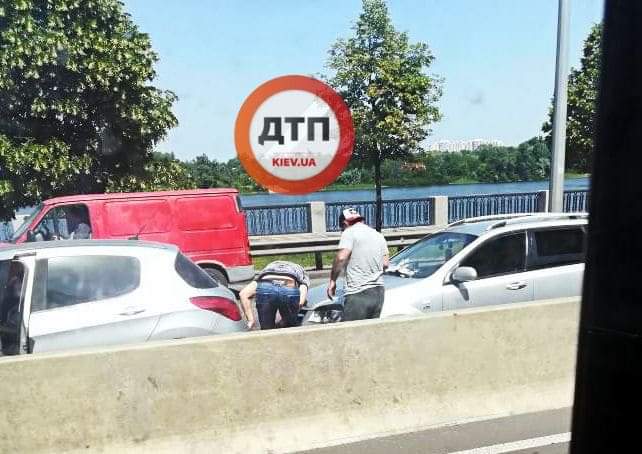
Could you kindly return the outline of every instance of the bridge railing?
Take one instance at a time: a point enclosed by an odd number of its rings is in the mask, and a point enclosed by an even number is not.
[[[563,208],[565,212],[589,212],[589,191],[575,190],[573,191],[565,191],[563,198]]]
[[[11,222],[0,222],[0,241],[6,241],[10,239],[12,237],[14,230]]]
[[[383,227],[388,228],[405,227],[428,226],[434,224],[434,198],[420,199],[396,200],[383,201]],[[327,231],[335,232],[340,230],[339,220],[342,210],[348,207],[354,207],[363,215],[367,224],[374,227],[375,221],[376,204],[372,201],[362,201],[356,202],[325,203],[325,219]]]
[[[248,207],[244,208],[248,230],[248,234],[252,236],[288,234],[299,233],[307,233],[311,232],[311,211],[310,204],[299,204],[297,205],[263,206]]]
[[[545,212],[548,207],[548,191],[498,194],[484,194],[469,196],[439,197],[430,197],[421,199],[383,200],[383,228],[413,227],[439,225],[466,218],[488,215],[537,212]],[[369,225],[375,226],[375,201],[346,201],[344,202],[313,202],[305,204],[272,206],[245,207],[249,234],[253,236],[301,233],[313,233],[336,232],[340,230],[338,219],[342,210],[348,207],[354,207],[362,214]],[[588,211],[589,194],[588,190],[574,190],[564,192],[563,206],[565,212]],[[436,199],[443,199],[444,207],[443,215],[436,215]],[[315,209],[310,208],[315,205]]]
[[[449,223],[462,219],[481,216],[501,214],[506,214],[543,211],[541,204],[539,192],[530,192],[528,193],[489,194],[466,196],[449,197],[448,203],[449,209]]]

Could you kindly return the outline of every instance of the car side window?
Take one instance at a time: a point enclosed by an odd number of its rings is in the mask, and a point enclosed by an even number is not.
[[[507,235],[491,239],[484,243],[463,260],[460,266],[466,266],[475,268],[478,275],[478,279],[511,273],[522,272],[525,268],[526,242],[526,236],[524,232]]]
[[[134,291],[140,285],[140,263],[137,258],[128,256],[81,256],[55,257],[38,261],[38,269],[35,277],[42,281],[38,286],[42,289],[34,299],[33,312],[118,297]]]
[[[540,230],[532,232],[533,244],[532,252],[529,258],[528,268],[531,269],[560,266],[584,262],[586,249],[586,233],[584,229],[580,227],[566,228]]]
[[[211,277],[204,270],[194,263],[189,258],[178,252],[175,262],[175,269],[179,275],[186,283],[192,287],[200,289],[206,289],[218,287],[218,283]]]

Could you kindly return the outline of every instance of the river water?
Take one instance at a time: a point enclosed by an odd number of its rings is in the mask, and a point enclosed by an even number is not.
[[[441,195],[446,196],[459,196],[489,194],[512,193],[532,192],[549,189],[549,181],[504,183],[470,184],[460,184],[414,187],[388,187],[383,189],[383,200],[415,199]],[[324,191],[303,195],[288,195],[259,193],[255,194],[247,194],[240,196],[244,207],[267,205],[288,205],[316,201],[332,202],[359,201],[374,201],[376,191],[372,190],[356,190]],[[565,180],[565,190],[587,190],[590,184],[589,178],[574,178]]]

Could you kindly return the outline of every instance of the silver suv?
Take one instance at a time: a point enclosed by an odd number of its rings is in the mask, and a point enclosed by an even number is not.
[[[391,265],[384,277],[386,292],[381,317],[418,314],[429,312],[552,298],[579,296],[581,292],[586,243],[587,213],[536,213],[525,214],[489,216],[458,221],[402,250],[391,259]],[[318,287],[310,291],[308,307],[317,307],[329,303],[324,297],[325,289]]]

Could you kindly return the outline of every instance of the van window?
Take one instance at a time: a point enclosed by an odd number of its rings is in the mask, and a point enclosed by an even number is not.
[[[186,283],[192,287],[202,289],[218,287],[218,283],[208,274],[201,268],[184,255],[180,253],[178,253],[175,262],[175,269],[180,276]]]
[[[31,225],[32,221],[38,216],[40,212],[43,208],[43,203],[39,203],[28,216],[24,218],[20,226],[16,229],[11,238],[11,242],[15,243],[28,229]]]
[[[235,226],[233,214],[237,212],[234,200],[228,196],[215,196],[216,197],[183,198],[177,199],[176,204],[178,214],[178,228],[182,231],[196,231],[218,229],[229,229]]]
[[[33,230],[34,235],[33,241],[42,241],[79,239],[91,239],[91,224],[88,207],[83,204],[74,204],[55,207],[48,212]]]
[[[475,268],[478,274],[478,278],[482,278],[511,273],[524,272],[526,248],[525,234],[523,232],[518,234],[513,234],[491,239],[484,243],[462,262],[460,266],[467,266]]]
[[[533,253],[529,260],[529,269],[536,269],[546,267],[552,267],[584,262],[586,246],[586,236],[585,231],[581,228],[568,228],[564,229],[554,229],[535,231],[533,233],[534,244]]]
[[[152,200],[134,200],[109,202],[105,203],[106,223],[111,236],[133,236],[143,233],[165,233],[171,231],[171,212],[169,204],[166,200],[158,199]]]
[[[135,290],[140,284],[140,263],[137,258],[128,256],[71,256],[67,257],[56,257],[38,261],[38,270],[46,269],[46,276],[39,275],[46,281],[45,296],[41,301],[36,297],[32,306],[32,312],[68,306],[122,296]]]

